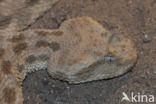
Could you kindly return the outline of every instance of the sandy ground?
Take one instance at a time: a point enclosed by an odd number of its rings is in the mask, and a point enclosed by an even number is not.
[[[149,95],[155,95],[155,103],[144,103],[147,104],[156,104],[156,0],[61,0],[35,23],[29,28],[42,28],[51,29],[58,28],[61,23],[65,20],[73,17],[82,16],[88,16],[92,17],[98,21],[110,30],[117,29],[121,29],[125,36],[131,38],[135,43],[138,50],[138,59],[137,63],[133,69],[125,75],[115,78],[107,80],[96,81],[89,83],[82,84],[76,85],[69,85],[68,83],[55,80],[49,77],[46,71],[39,71],[28,75],[24,81],[23,86],[24,100],[25,98],[24,104],[136,104],[134,103],[130,103],[126,101],[121,102],[122,92],[125,92],[129,97],[132,92],[136,94],[140,93],[140,95],[144,94]],[[139,104],[145,104],[143,103],[136,103]]]

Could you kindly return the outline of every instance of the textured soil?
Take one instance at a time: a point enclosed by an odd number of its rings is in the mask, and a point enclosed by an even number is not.
[[[40,71],[29,74],[23,83],[23,87],[24,99],[25,99],[24,104],[136,104],[134,103],[130,103],[126,101],[121,102],[122,92],[125,92],[128,96],[133,92],[136,94],[155,95],[155,104],[156,102],[156,0],[60,0],[57,4],[48,11],[44,16],[40,18],[31,26],[28,28],[42,28],[51,29],[58,28],[61,23],[65,20],[71,18],[79,16],[88,16],[92,17],[98,21],[110,30],[116,29],[120,29],[124,32],[126,37],[128,37],[132,39],[136,45],[138,52],[138,59],[137,63],[133,69],[124,75],[119,77],[107,80],[96,81],[88,83],[75,85],[69,85],[68,83],[56,80],[50,78],[45,70]],[[145,104],[143,103],[136,103],[139,104]],[[151,103],[144,103],[147,104],[153,104]]]

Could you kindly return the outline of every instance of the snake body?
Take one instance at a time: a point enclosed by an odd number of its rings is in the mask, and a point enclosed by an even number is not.
[[[69,82],[70,83],[82,83],[91,81],[96,80],[112,78],[120,75],[126,72],[133,66],[136,61],[137,57],[137,52],[135,47],[133,43],[130,39],[124,37],[123,34],[116,34],[110,31],[105,28],[95,20],[89,17],[79,17],[71,19],[64,21],[58,29],[31,29],[25,30],[27,26],[34,22],[41,15],[55,3],[59,0],[31,0],[21,1],[17,0],[13,3],[8,0],[4,1],[2,0],[0,3],[0,11],[4,11],[0,15],[0,34],[0,104],[23,104],[22,86],[22,82],[28,73],[33,72],[37,70],[46,69],[51,77],[57,79]],[[14,5],[18,8],[11,9]],[[3,7],[7,7],[6,11]]]

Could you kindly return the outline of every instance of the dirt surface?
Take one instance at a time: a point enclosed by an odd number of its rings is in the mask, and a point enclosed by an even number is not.
[[[36,72],[28,75],[24,82],[23,81],[24,104],[136,104],[134,103],[130,103],[127,101],[120,102],[123,96],[121,92],[125,92],[129,96],[133,91],[137,96],[138,92],[141,95],[145,94],[146,95],[155,95],[155,102],[156,104],[156,42],[156,0],[60,0],[54,7],[49,10],[46,14],[29,28],[42,28],[51,29],[58,28],[61,23],[65,20],[73,17],[82,16],[88,16],[92,17],[98,21],[110,30],[118,29],[124,33],[126,37],[128,37],[132,39],[136,45],[138,52],[138,59],[137,63],[133,69],[129,72],[122,76],[115,78],[107,80],[96,81],[88,83],[76,85],[69,85],[68,83],[59,81],[54,79],[50,78],[45,70]],[[147,102],[146,104],[155,104]],[[144,104],[144,103],[136,103],[139,104]]]

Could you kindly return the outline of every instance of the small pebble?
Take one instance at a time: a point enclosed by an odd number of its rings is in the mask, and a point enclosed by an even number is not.
[[[69,89],[71,87],[68,86],[65,88]]]
[[[28,96],[27,98],[29,101],[30,97],[30,96]]]
[[[148,36],[148,35],[146,34],[144,35],[147,40]]]
[[[144,36],[143,43],[149,43],[151,41],[146,33]]]

